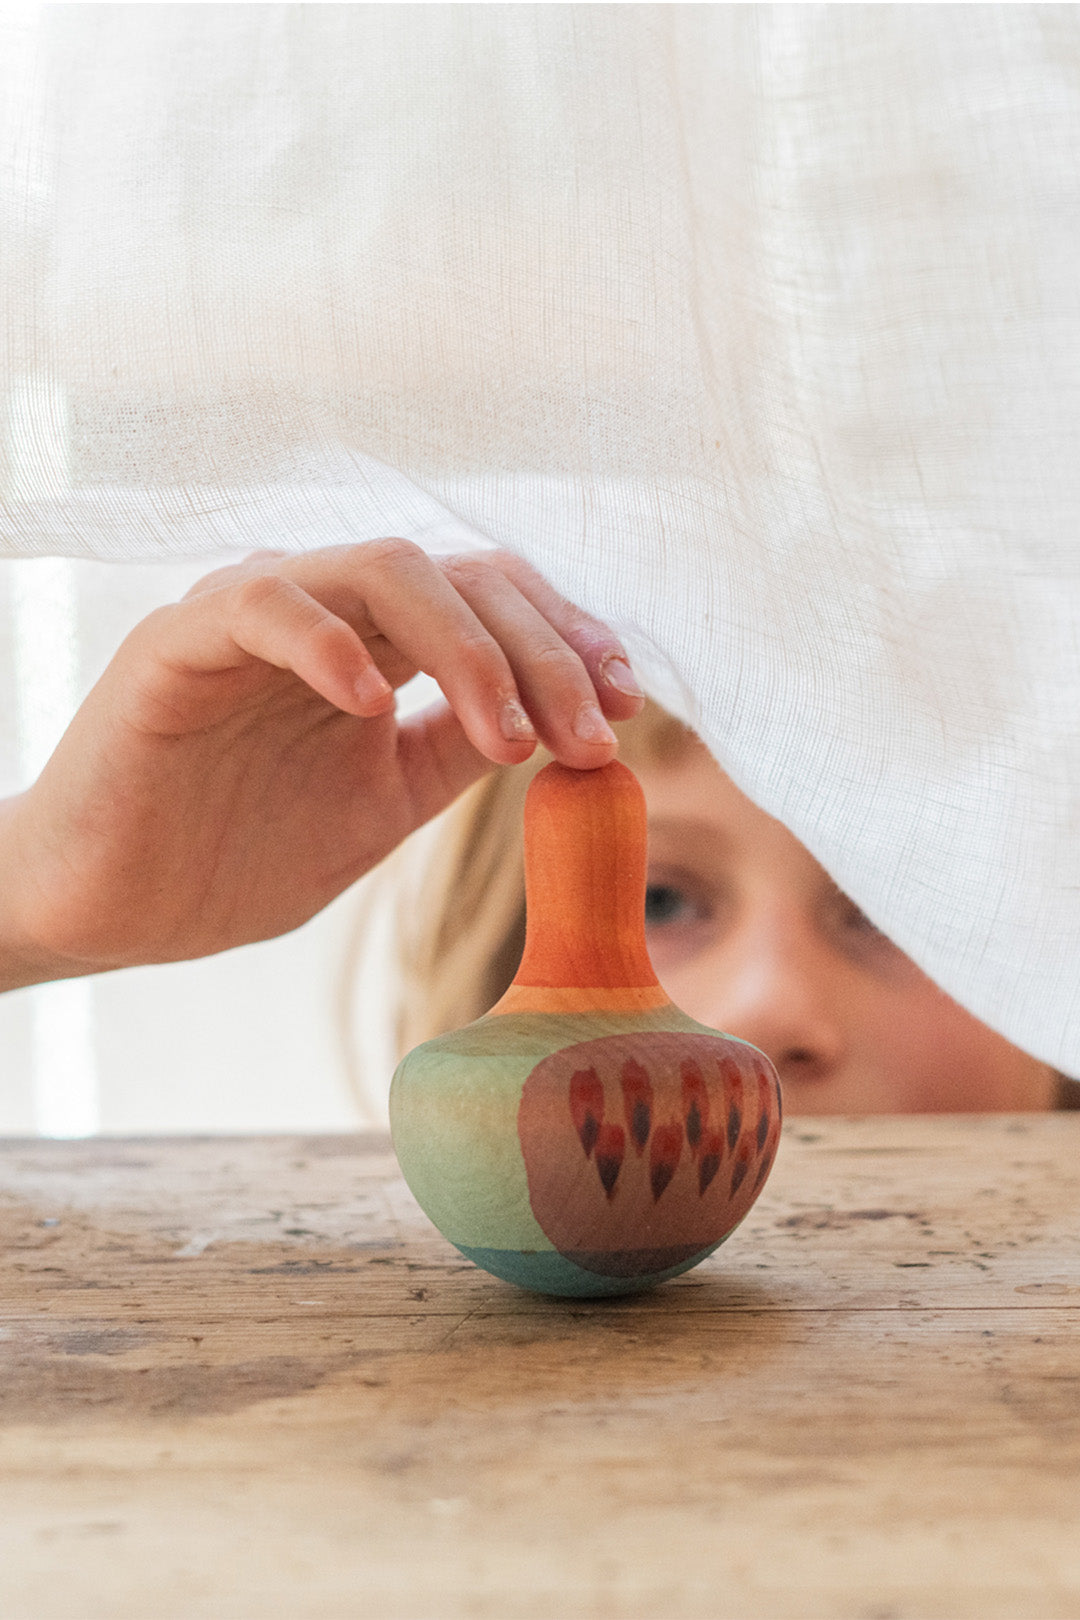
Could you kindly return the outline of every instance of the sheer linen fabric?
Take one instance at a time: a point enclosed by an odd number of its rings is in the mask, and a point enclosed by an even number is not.
[[[1080,17],[1074,6],[57,6],[6,13],[0,39],[0,356],[4,418],[0,544],[5,554],[173,560],[246,547],[304,548],[398,532],[432,545],[498,543],[518,550],[624,634],[655,694],[692,720],[738,785],[795,833],[878,924],[967,1009],[1040,1058],[1080,1075],[1080,201]]]

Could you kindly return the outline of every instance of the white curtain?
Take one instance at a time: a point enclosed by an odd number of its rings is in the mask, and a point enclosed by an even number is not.
[[[1041,1059],[1080,1075],[1080,142],[1080,15],[1072,6],[498,5],[56,6],[5,14],[0,42],[0,360],[5,418],[0,543],[9,555],[191,557],[241,545],[301,547],[394,532],[436,542],[473,535],[518,549],[625,634],[655,692],[693,719],[736,782],[794,831],[875,921],[972,1012]]]

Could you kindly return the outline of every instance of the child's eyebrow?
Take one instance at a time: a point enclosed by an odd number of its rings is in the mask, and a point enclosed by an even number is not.
[[[650,838],[655,836],[668,837],[680,842],[689,842],[697,846],[707,845],[724,853],[730,852],[735,842],[732,836],[712,822],[689,816],[684,817],[666,814],[648,818],[648,833]]]

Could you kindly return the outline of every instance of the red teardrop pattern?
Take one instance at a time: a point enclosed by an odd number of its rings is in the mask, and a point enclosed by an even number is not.
[[[575,1070],[570,1083],[570,1106],[572,1119],[587,1157],[591,1154],[603,1122],[605,1103],[603,1086],[595,1069]]]
[[[719,1242],[740,1221],[764,1184],[778,1144],[781,1114],[779,1081],[770,1062],[754,1048],[721,1037],[678,1032],[637,1033],[601,1037],[560,1050],[538,1063],[524,1083],[517,1129],[527,1170],[530,1204],[539,1224],[559,1252],[602,1275],[640,1275],[672,1265]]]
[[[680,1066],[682,1085],[682,1103],[685,1120],[686,1139],[691,1153],[696,1160],[700,1158],[709,1122],[710,1108],[708,1090],[699,1064],[693,1058],[685,1058]]]
[[[658,1124],[654,1131],[650,1145],[649,1160],[650,1185],[654,1201],[658,1201],[671,1182],[677,1170],[683,1143],[683,1130],[680,1123]]]
[[[622,1127],[613,1123],[606,1123],[600,1126],[596,1144],[596,1168],[602,1186],[609,1201],[614,1197],[619,1174],[625,1155],[626,1134]]]
[[[627,1125],[637,1156],[641,1157],[651,1132],[653,1111],[653,1089],[646,1069],[635,1058],[628,1058],[622,1067],[621,1084]]]

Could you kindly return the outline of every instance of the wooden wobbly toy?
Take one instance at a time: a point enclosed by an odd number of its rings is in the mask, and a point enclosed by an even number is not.
[[[526,945],[514,983],[490,1013],[465,1028],[417,1047],[396,1069],[390,1097],[391,1128],[401,1169],[417,1200],[442,1233],[469,1259],[499,1277],[542,1293],[588,1297],[637,1291],[689,1269],[716,1248],[741,1221],[758,1195],[773,1161],[781,1126],[780,1086],[772,1063],[752,1045],[701,1026],[673,1005],[654,975],[645,942],[646,824],[644,796],[632,772],[618,762],[590,772],[550,764],[535,777],[525,805]]]

